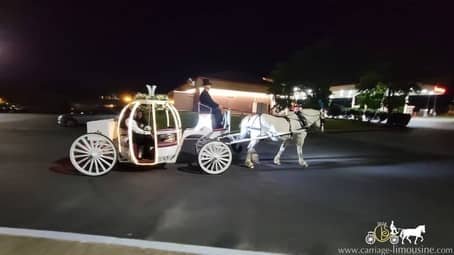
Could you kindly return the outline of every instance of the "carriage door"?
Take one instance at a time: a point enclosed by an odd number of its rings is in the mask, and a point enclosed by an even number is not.
[[[181,134],[180,135],[179,123],[177,123],[175,119],[174,114],[166,101],[158,102],[157,101],[155,109],[157,137],[157,152],[158,158],[160,162],[172,162],[176,159],[177,155],[177,151]]]
[[[129,117],[128,123],[129,151],[130,157],[133,162],[138,165],[153,165],[157,163],[156,137],[157,139],[154,111],[154,105],[152,101],[146,101],[135,104]],[[150,131],[152,134],[143,134],[143,131]]]

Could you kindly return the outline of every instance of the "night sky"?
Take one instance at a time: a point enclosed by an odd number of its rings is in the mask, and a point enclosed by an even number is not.
[[[184,1],[43,1],[3,1],[0,5],[0,89],[12,84],[27,84],[18,86],[49,86],[63,93],[70,86],[88,86],[98,90],[117,88],[121,89],[134,88],[146,82],[158,83],[162,92],[178,85],[190,76],[223,71],[239,71],[261,76],[268,74],[279,61],[283,61],[296,51],[323,41],[346,46],[359,45],[375,50],[391,49],[395,51],[408,47],[419,47],[436,50],[441,59],[433,65],[439,65],[442,72],[449,72],[452,67],[454,41],[452,7],[447,1],[301,1],[297,4],[290,5],[281,1],[255,2],[212,1],[206,2]]]

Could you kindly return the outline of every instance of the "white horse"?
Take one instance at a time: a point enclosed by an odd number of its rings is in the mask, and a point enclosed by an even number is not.
[[[289,141],[293,141],[296,145],[299,164],[304,167],[309,167],[303,156],[303,147],[308,128],[314,125],[320,129],[322,126],[322,116],[320,110],[308,109],[303,109],[302,113],[306,119],[306,123],[305,127],[294,112],[290,112],[287,116],[283,117],[264,114],[248,115],[241,120],[240,127],[240,139],[244,139],[249,135],[250,139],[251,139],[247,148],[247,154],[245,162],[245,165],[250,168],[254,168],[254,163],[258,163],[258,156],[254,148],[262,138],[269,138],[274,141],[281,141],[281,146],[274,158],[274,163],[280,166],[280,157]]]
[[[402,229],[400,233],[400,237],[402,241],[402,244],[404,244],[404,239],[408,240],[411,245],[411,241],[410,237],[412,236],[415,237],[414,244],[416,245],[418,238],[421,239],[421,242],[424,241],[422,234],[426,232],[425,227],[425,225],[420,225],[413,229]]]

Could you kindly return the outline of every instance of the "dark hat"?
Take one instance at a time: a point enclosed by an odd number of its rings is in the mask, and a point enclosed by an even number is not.
[[[203,86],[211,86],[212,85],[210,81],[208,80],[210,79],[205,79],[207,78],[203,79]]]

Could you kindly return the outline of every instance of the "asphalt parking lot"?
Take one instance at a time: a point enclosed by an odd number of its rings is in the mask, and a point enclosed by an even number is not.
[[[62,128],[55,126],[55,115],[13,114],[0,114],[0,177],[3,183],[0,187],[1,211],[0,226],[64,231],[231,248],[300,254],[335,254],[341,247],[365,247],[364,237],[379,221],[394,222],[399,227],[414,227],[425,223],[427,229],[424,246],[453,247],[454,209],[454,152],[452,148],[454,132],[448,130],[416,129],[364,132],[313,133],[308,136],[304,150],[310,168],[303,169],[298,166],[294,146],[289,146],[282,158],[282,166],[272,165],[273,154],[279,145],[264,141],[257,147],[262,162],[253,170],[242,167],[244,154],[236,155],[233,166],[221,176],[203,175],[196,165],[191,143],[186,143],[178,164],[152,168],[121,165],[107,175],[96,178],[78,175],[68,161],[68,150],[73,140],[84,132],[84,128]]]

